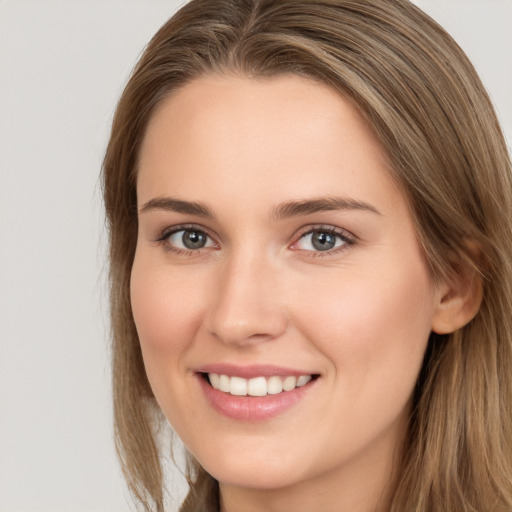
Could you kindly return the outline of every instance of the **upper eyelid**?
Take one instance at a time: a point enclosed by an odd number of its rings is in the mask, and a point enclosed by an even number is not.
[[[316,231],[324,231],[332,233],[354,242],[358,239],[354,234],[347,230],[333,225],[325,224],[309,224],[302,227],[295,231],[291,238],[292,241],[288,243],[288,247],[290,247],[297,243],[303,237],[308,234],[313,233]],[[218,245],[220,238],[209,229],[197,223],[184,223],[166,227],[161,231],[155,241],[163,241],[171,235],[180,231],[191,230],[195,230],[203,232]]]
[[[186,230],[204,232],[206,235],[215,240],[216,239],[215,235],[212,235],[211,231],[207,228],[198,224],[187,223],[181,224],[170,226],[161,230],[158,236],[158,240],[163,240],[171,235],[180,231],[188,231]]]
[[[324,257],[334,257],[349,249],[358,242],[358,238],[349,231],[345,229],[326,224],[306,227],[294,236],[294,241],[290,243],[288,247],[292,250],[305,255],[309,258]],[[317,232],[323,232],[321,231],[330,233],[341,238],[344,243],[338,247],[323,251],[304,249],[296,247],[305,236]]]
[[[305,235],[315,232],[319,231],[323,231],[333,233],[354,241],[358,238],[352,233],[346,229],[330,225],[322,224],[320,225],[313,225],[305,226],[297,231],[293,238],[297,241],[299,239]]]
[[[177,255],[186,256],[199,256],[206,250],[217,249],[219,248],[219,244],[215,237],[210,234],[209,230],[196,224],[183,224],[170,226],[160,231],[158,235],[154,240],[156,245],[164,247],[166,251],[174,253]],[[213,242],[213,247],[202,247],[194,249],[184,248],[177,246],[170,241],[168,238],[182,231],[194,231],[204,233],[211,242]]]

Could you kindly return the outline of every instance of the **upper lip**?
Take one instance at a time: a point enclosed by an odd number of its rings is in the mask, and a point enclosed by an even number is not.
[[[211,363],[200,367],[195,370],[199,373],[214,373],[222,375],[236,376],[248,379],[263,376],[263,377],[280,376],[284,377],[289,376],[314,375],[315,373],[294,368],[263,364],[243,365],[239,365],[228,363]]]

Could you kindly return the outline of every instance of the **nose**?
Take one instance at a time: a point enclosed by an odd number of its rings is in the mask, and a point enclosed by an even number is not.
[[[250,257],[226,262],[219,276],[217,283],[217,289],[212,295],[211,306],[207,315],[207,326],[210,333],[224,343],[244,347],[259,342],[274,340],[286,331],[288,322],[285,308],[280,299],[280,294],[278,288],[278,271],[262,258]]]

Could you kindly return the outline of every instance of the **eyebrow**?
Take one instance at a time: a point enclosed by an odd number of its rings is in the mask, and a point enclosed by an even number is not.
[[[309,215],[315,213],[324,211],[347,210],[355,210],[366,211],[380,215],[382,214],[374,207],[367,203],[349,198],[339,197],[322,197],[283,203],[274,208],[270,217],[278,220],[292,217]],[[140,214],[154,210],[161,210],[196,215],[201,217],[212,218],[215,216],[212,210],[204,203],[180,200],[172,197],[158,197],[150,200],[144,204],[140,210]]]
[[[203,217],[214,217],[212,210],[206,205],[202,203],[196,202],[185,201],[169,197],[158,197],[150,200],[144,204],[140,210],[140,213],[143,213],[154,210],[161,210],[195,215]]]
[[[376,208],[369,204],[361,201],[343,197],[321,197],[307,200],[287,202],[280,205],[275,208],[272,216],[277,219],[282,219],[297,216],[302,216],[324,211],[347,210],[358,210],[371,212],[380,215],[382,214]]]

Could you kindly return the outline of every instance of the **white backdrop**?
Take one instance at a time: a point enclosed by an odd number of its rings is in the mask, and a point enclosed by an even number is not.
[[[112,446],[105,282],[105,246],[98,174],[116,99],[146,41],[183,1],[167,0],[0,0],[0,512],[118,512],[130,510]],[[511,145],[512,128],[512,0],[417,0],[418,4],[444,25],[469,53],[492,95]]]

